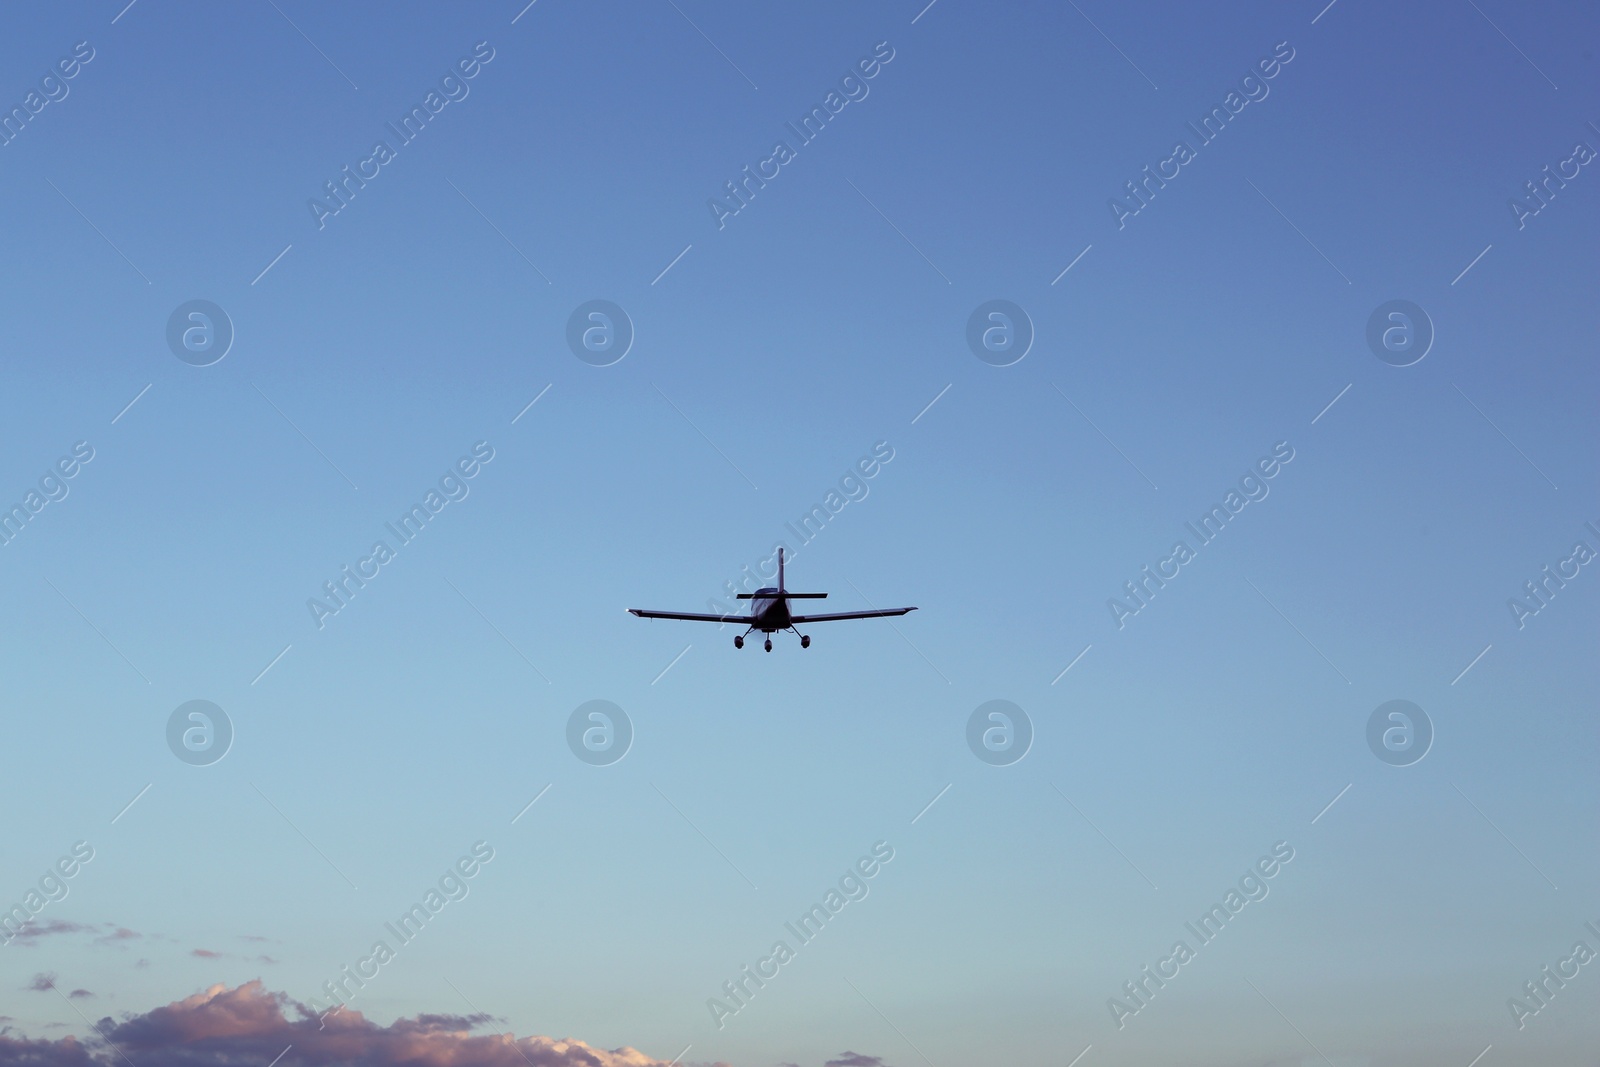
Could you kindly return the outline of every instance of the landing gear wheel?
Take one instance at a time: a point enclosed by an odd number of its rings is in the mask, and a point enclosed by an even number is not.
[[[772,643],[769,637],[765,641],[764,645],[765,651],[770,653],[772,649]]]
[[[804,649],[810,647],[810,637],[807,635],[802,635],[801,640],[801,647]]]
[[[737,649],[742,649],[744,645],[744,638],[741,634],[734,637],[734,647]]]

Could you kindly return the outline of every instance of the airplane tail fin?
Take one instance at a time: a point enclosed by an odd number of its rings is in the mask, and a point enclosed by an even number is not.
[[[783,547],[778,548],[778,567],[776,596],[792,600],[797,599],[822,599],[827,597],[828,593],[798,593],[790,592],[786,589],[785,578],[785,556]],[[758,598],[758,594],[740,592],[736,595],[739,600],[752,600]],[[766,596],[765,588],[760,595]]]

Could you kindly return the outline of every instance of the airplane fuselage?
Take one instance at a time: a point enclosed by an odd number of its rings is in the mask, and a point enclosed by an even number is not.
[[[790,629],[793,624],[787,599],[774,587],[764,587],[753,593],[752,608],[753,628],[769,633]]]

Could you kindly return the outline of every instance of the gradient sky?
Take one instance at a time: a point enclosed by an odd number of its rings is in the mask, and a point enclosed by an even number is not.
[[[1520,629],[1506,602],[1583,540],[1600,550],[1594,349],[1600,174],[1588,164],[1520,227],[1508,201],[1600,135],[1593,5],[1477,3],[973,4],[532,3],[400,8],[124,1],[9,10],[0,39],[0,103],[15,107],[82,40],[94,56],[0,153],[5,341],[0,503],[15,504],[80,440],[95,455],[0,553],[6,721],[0,904],[11,905],[80,840],[96,853],[35,921],[80,924],[0,947],[0,1011],[16,1034],[51,1040],[251,979],[306,1004],[478,840],[496,855],[353,1003],[368,1020],[485,1012],[498,1030],[726,1063],[1059,1064],[1364,1064],[1589,1064],[1600,1033],[1600,962],[1586,967],[1519,1031],[1506,1003],[1600,922],[1595,651],[1600,568],[1588,565]],[[905,619],[823,625],[736,653],[728,628],[630,618],[627,606],[695,611],[784,540],[791,588],[829,591],[828,611],[917,604]],[[723,1029],[705,1006],[879,840],[895,859]],[[1119,1030],[1107,1005],[1280,840],[1296,854],[1218,938]],[[481,441],[495,458],[321,630],[305,605]],[[1295,458],[1120,630],[1106,605],[1282,441]],[[321,229],[307,204],[483,41],[493,61]],[[735,216],[718,223],[707,204],[884,41],[894,59]],[[567,749],[567,716],[591,698],[620,704],[636,730],[624,760],[594,768]],[[624,307],[637,334],[626,359],[595,368],[567,348],[567,317],[592,298]],[[167,717],[196,698],[225,708],[237,733],[226,759],[189,767],[166,747]],[[1020,363],[991,367],[967,348],[967,317],[991,298],[1022,306],[1037,336]],[[1422,706],[1437,735],[1420,763],[1389,767],[1366,746],[1368,716],[1393,698]],[[1020,763],[990,767],[966,747],[967,717],[992,698],[1021,705],[1036,734]],[[220,363],[192,367],[166,346],[168,316],[193,298],[220,304],[237,334]],[[1368,316],[1395,298],[1420,305],[1437,335],[1420,363],[1391,367],[1366,345]],[[894,456],[807,546],[786,531],[881,441]],[[1283,41],[1294,56],[1210,145],[1189,130]],[[1197,155],[1121,229],[1108,202],[1183,138]]]

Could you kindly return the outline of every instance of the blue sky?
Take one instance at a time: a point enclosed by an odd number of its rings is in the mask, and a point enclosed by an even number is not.
[[[1519,623],[1506,602],[1600,534],[1593,424],[1597,195],[1586,163],[1522,226],[1508,202],[1600,137],[1592,9],[1475,4],[1111,5],[836,4],[777,11],[708,3],[477,5],[431,11],[266,3],[214,8],[143,0],[12,12],[0,37],[0,103],[17,107],[80,41],[93,53],[0,151],[5,223],[6,418],[0,425],[0,504],[19,504],[79,441],[94,453],[0,551],[8,751],[0,903],[16,902],[79,840],[95,852],[35,921],[74,924],[0,947],[0,989],[13,1033],[50,1040],[251,979],[306,1004],[480,840],[495,856],[350,1005],[371,1020],[485,1012],[496,1029],[697,1062],[938,1064],[1118,1064],[1461,1064],[1590,1062],[1600,982],[1587,966],[1519,1029],[1507,1002],[1600,922],[1593,566]],[[916,604],[905,619],[814,626],[809,650],[781,633],[770,656],[714,626],[632,619],[625,607],[699,611],[784,540],[792,588],[830,591],[829,611]],[[894,860],[720,1030],[705,1004],[881,840]],[[1295,859],[1120,1029],[1109,1002],[1280,841]],[[494,458],[321,629],[306,605],[481,442]],[[1294,457],[1123,626],[1107,605],[1278,446]],[[636,733],[625,759],[595,768],[566,748],[567,716],[592,698],[621,705]],[[1420,763],[1390,767],[1366,747],[1367,717],[1393,698],[1423,707],[1437,735]],[[1023,760],[990,767],[966,748],[967,717],[992,698],[1023,707],[1036,735]],[[166,747],[168,716],[196,698],[224,708],[236,735],[220,763],[187,766]],[[967,348],[967,317],[992,298],[1020,305],[1036,333],[1025,359],[996,368]],[[623,307],[636,335],[624,360],[596,368],[567,347],[568,316],[595,298]],[[224,359],[197,368],[167,348],[168,316],[195,298],[221,306],[236,335]],[[1391,299],[1419,305],[1436,335],[1421,362],[1392,367],[1367,347],[1368,316]],[[808,545],[787,531],[876,446],[894,454]],[[395,156],[322,225],[307,203],[383,138]],[[708,202],[784,139],[795,156],[722,225]],[[1195,156],[1122,225],[1109,202],[1184,139]],[[874,53],[887,59],[809,144],[787,130]],[[1275,53],[1282,61],[1210,144],[1188,130]],[[434,91],[455,95],[407,145],[386,129]],[[440,84],[477,47],[472,78]]]

